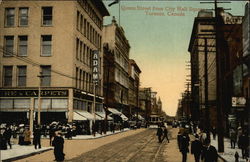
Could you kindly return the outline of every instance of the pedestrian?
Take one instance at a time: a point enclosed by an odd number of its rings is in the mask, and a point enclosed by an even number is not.
[[[33,141],[33,143],[35,147],[36,150],[38,145],[39,150],[41,147],[41,130],[39,126],[37,126],[34,131],[33,136],[34,136]]]
[[[200,136],[200,140],[202,143],[202,145],[205,145],[205,141],[207,138],[207,134],[203,131],[205,130],[202,130]]]
[[[230,138],[231,148],[233,148],[234,150],[235,146],[237,137],[236,132],[234,129],[230,129]]]
[[[68,140],[71,139],[72,139],[72,131],[70,127],[68,127],[67,130],[67,132],[65,136]]]
[[[213,126],[211,130],[213,137],[214,141],[216,138],[216,128]]]
[[[10,140],[12,135],[12,131],[10,127],[8,125],[3,134],[4,139],[5,137],[6,143],[7,144],[8,144],[11,150],[12,146]]]
[[[247,158],[247,153],[248,155],[247,151],[249,144],[248,138],[246,134],[243,132],[242,135],[239,136],[238,145],[239,147],[242,151],[242,157],[243,159]]]
[[[198,134],[195,135],[195,139],[196,140],[192,141],[191,146],[191,154],[193,154],[195,159],[195,162],[199,162],[201,153],[202,151],[203,146],[202,145],[201,140],[200,142]]]
[[[169,144],[168,131],[166,127],[164,127],[163,134],[162,142],[164,139],[165,138],[166,138]]]
[[[235,155],[235,162],[239,162],[239,155],[237,151],[236,150],[234,157]]]
[[[181,141],[182,135],[180,131],[179,131],[177,136],[177,140],[179,151],[181,150]]]
[[[30,145],[31,143],[31,133],[28,127],[26,127],[24,133],[23,132],[24,136],[24,145]]]
[[[55,132],[55,137],[54,137],[52,142],[52,146],[54,146],[54,151],[55,161],[63,161],[65,156],[65,154],[63,152],[64,144],[64,140],[62,136],[62,133],[60,131],[56,131],[58,132]]]
[[[210,144],[210,139],[208,138],[206,138],[204,142],[204,145],[201,158],[203,160],[204,158],[204,162],[217,162],[218,158],[218,154],[216,148]]]
[[[161,143],[162,142],[161,138],[163,134],[163,131],[160,125],[158,125],[157,133],[156,134],[158,137],[158,142]]]
[[[6,139],[3,134],[5,130],[3,129],[5,128],[0,128],[0,150],[7,150],[7,143]]]
[[[55,135],[55,130],[53,126],[51,126],[49,130],[50,146],[52,146],[52,140]]]
[[[190,139],[187,132],[184,132],[181,138],[181,145],[180,143],[181,149],[180,150],[182,154],[182,162],[186,162],[187,160],[187,153],[189,152],[189,148],[187,147],[189,147],[189,143]]]

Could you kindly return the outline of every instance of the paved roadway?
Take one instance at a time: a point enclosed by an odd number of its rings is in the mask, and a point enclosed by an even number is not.
[[[156,129],[149,129],[131,136],[125,137],[119,140],[102,146],[96,149],[83,154],[75,158],[68,160],[74,162],[182,162],[182,156],[177,147],[176,137],[178,129],[169,129],[170,143],[165,140],[161,143],[159,143],[156,134]],[[188,157],[188,162],[193,162],[194,160],[193,156],[189,152]]]

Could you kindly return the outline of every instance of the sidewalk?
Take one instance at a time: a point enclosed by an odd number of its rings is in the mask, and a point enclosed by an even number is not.
[[[47,151],[53,149],[53,147],[43,147],[40,149],[36,149],[35,150],[34,145],[29,145],[27,146],[14,144],[13,146],[12,144],[12,149],[9,149],[9,145],[7,150],[1,150],[0,159],[3,161],[11,161],[23,158],[30,156]]]
[[[226,138],[224,138],[224,153],[218,153],[221,158],[225,161],[227,162],[231,162],[235,161],[235,157],[234,156],[236,151],[237,151],[240,157],[239,160],[239,162],[246,162],[246,160],[244,159],[242,159],[241,148],[240,150],[237,146],[235,149],[231,149],[231,146],[230,139]],[[210,140],[211,138],[211,145],[213,145],[218,151],[218,143],[217,136],[215,140],[214,141],[211,135]]]
[[[5,161],[11,161],[21,159],[37,154],[51,150],[53,150],[53,147],[50,147],[42,144],[42,148],[40,149],[36,149],[35,150],[34,145],[27,145],[29,146],[23,145],[13,144],[11,149],[8,148],[7,150],[1,150],[0,156],[0,160]],[[115,133],[113,133],[109,131],[105,134],[101,134],[103,135],[97,133],[96,136],[90,135],[78,135],[72,138],[74,142],[76,140],[88,140],[101,138],[107,136],[109,136],[124,132],[131,130],[127,128],[121,131],[115,131]],[[44,140],[48,141],[48,138],[41,138],[43,144]],[[72,141],[72,140],[69,140],[65,139],[65,143],[67,141]],[[17,143],[17,141],[13,142],[16,143]],[[46,147],[43,147],[44,146]]]

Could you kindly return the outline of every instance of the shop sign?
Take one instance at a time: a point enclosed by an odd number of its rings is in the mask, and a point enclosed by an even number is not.
[[[38,97],[38,90],[0,90],[0,97]],[[41,90],[41,97],[67,97],[68,95],[68,90]]]
[[[232,107],[245,107],[246,103],[246,99],[243,97],[232,97]]]
[[[97,84],[99,80],[99,68],[98,70],[99,64],[99,51],[98,50],[94,50],[93,53],[93,69],[92,73],[93,77],[93,83]]]
[[[224,24],[242,24],[243,17],[241,16],[234,16],[229,13],[223,12],[222,11],[221,15],[224,21]]]

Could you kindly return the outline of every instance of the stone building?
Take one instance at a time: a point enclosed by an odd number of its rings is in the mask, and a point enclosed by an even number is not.
[[[104,73],[107,74],[109,73],[110,79],[108,83],[106,79],[104,83],[106,86],[109,85],[108,94],[105,95],[109,96],[108,103],[107,103],[110,108],[114,108],[120,112],[125,114],[124,119],[125,120],[129,119],[126,116],[130,115],[129,114],[129,101],[128,103],[129,97],[128,98],[129,88],[129,72],[128,74],[129,66],[129,54],[130,46],[128,41],[125,35],[125,33],[122,27],[118,25],[114,17],[111,23],[112,24],[105,25],[103,28],[103,44],[107,44],[108,50],[112,52],[113,56],[113,65],[108,67],[104,65]],[[104,55],[109,55],[110,54],[105,52]],[[108,61],[109,60],[104,61],[107,63]],[[115,110],[111,109],[109,110],[113,111]],[[107,58],[106,56],[104,57]],[[115,113],[117,112],[112,112]]]
[[[216,125],[216,72],[215,37],[213,33],[214,29],[214,22],[213,13],[209,11],[203,10],[199,12],[197,17],[195,18],[189,45],[188,51],[190,52],[191,68],[191,106],[190,104],[191,110],[191,117],[193,121],[197,121],[200,119],[204,124],[206,119],[205,100],[205,72],[207,68],[207,79],[208,85],[207,90],[208,88],[207,96],[208,100],[207,105],[208,105],[211,122],[210,125]],[[205,52],[207,52],[207,66],[205,66]]]
[[[36,1],[32,0],[26,1],[19,1],[5,0],[1,2],[0,11],[0,66],[0,74],[2,79],[0,82],[0,100],[1,122],[26,122],[29,113],[33,109],[37,120],[39,86],[41,89],[41,123],[47,123],[55,120],[69,122],[76,120],[95,120],[92,112],[94,96],[92,78],[92,55],[94,51],[98,51],[99,55],[99,83],[96,89],[96,111],[101,113],[103,100],[102,79],[102,60],[103,55],[102,46],[102,31],[103,17],[109,14],[102,1],[94,0],[95,1],[86,0],[70,1],[72,0],[58,1],[44,1],[46,0]],[[96,116],[96,120],[100,120],[101,117]],[[15,121],[19,119],[23,121]]]
[[[129,111],[130,117],[131,119],[133,115],[134,116],[138,117],[142,112],[142,111],[139,106],[139,91],[140,79],[140,75],[141,71],[139,67],[134,60],[130,59],[129,62]]]

